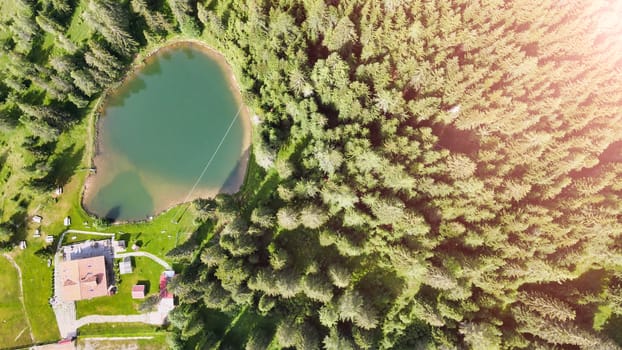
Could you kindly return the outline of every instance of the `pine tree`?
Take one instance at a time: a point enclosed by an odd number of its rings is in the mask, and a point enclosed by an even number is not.
[[[302,225],[308,228],[315,229],[321,227],[328,219],[328,217],[322,209],[317,206],[311,205],[303,208],[300,213],[300,221]]]
[[[127,11],[123,8],[121,4],[110,0],[89,0],[87,10],[83,12],[83,17],[86,23],[93,29],[101,34],[114,49],[118,53],[123,56],[127,57],[134,53],[138,45],[129,32],[129,16]]]
[[[291,230],[296,229],[300,224],[299,215],[294,208],[282,207],[276,214],[278,225],[286,229]]]
[[[566,321],[574,320],[576,316],[576,312],[567,304],[562,301],[540,293],[534,293],[524,292],[519,295],[519,300],[532,311],[536,312],[543,316],[553,320]]]

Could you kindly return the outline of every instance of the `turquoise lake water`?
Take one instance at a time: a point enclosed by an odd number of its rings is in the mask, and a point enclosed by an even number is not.
[[[184,201],[209,161],[213,159],[189,199],[211,196],[220,191],[233,192],[238,189],[246,167],[248,131],[243,122],[244,115],[231,87],[231,82],[223,68],[217,61],[193,45],[158,52],[133,76],[107,99],[104,112],[99,120],[98,153],[94,159],[97,172],[87,183],[84,200],[85,208],[96,215],[116,220],[140,220]]]

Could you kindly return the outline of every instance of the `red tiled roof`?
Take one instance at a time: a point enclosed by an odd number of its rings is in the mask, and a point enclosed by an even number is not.
[[[103,256],[99,256],[88,258],[61,262],[59,267],[63,284],[62,283],[61,297],[66,301],[70,301],[88,299],[95,297],[108,295],[107,286],[105,260]]]
[[[131,293],[133,298],[144,298],[145,296],[145,285],[136,285],[132,287]]]
[[[167,290],[168,278],[164,273],[160,277],[160,281],[159,285],[160,289],[160,298],[164,299],[167,298],[173,298],[173,294],[171,293]]]
[[[143,285],[135,285],[134,287],[133,285],[132,292],[136,291],[140,291],[144,292],[145,288],[145,286]]]

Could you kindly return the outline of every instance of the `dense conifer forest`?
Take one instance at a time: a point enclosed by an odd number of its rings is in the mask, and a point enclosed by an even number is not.
[[[245,0],[4,0],[1,6],[0,175],[4,202],[0,241],[7,241],[30,196],[55,186],[56,147],[64,132],[90,112],[101,93],[118,82],[137,53],[173,37],[198,38],[223,53],[233,68],[248,106],[260,122],[254,129],[251,165],[243,191],[193,203],[203,213],[198,219],[210,228],[210,239],[181,246],[169,254],[186,267],[171,285],[181,304],[171,315],[170,348],[209,348],[219,343],[213,329],[214,315],[233,317],[242,313],[253,316],[242,346],[248,349],[619,349],[622,345],[622,121],[622,1],[384,0]],[[32,192],[10,192],[19,184]]]

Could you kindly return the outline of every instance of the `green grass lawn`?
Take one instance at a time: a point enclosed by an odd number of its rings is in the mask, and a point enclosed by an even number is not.
[[[10,19],[15,11],[16,11],[16,5],[14,1],[15,0],[3,0],[0,4],[0,20],[4,21]]]
[[[188,348],[207,349],[216,350],[223,349],[244,349],[247,342],[251,334],[261,335],[266,342],[268,349],[281,349],[277,346],[272,346],[276,326],[274,318],[262,316],[245,307],[240,310],[236,315],[228,315],[217,310],[209,309],[201,315],[206,331],[207,337],[202,337],[196,336],[189,339],[187,344]]]
[[[83,13],[86,7],[86,1],[81,1],[79,0],[75,9],[68,28],[67,33],[68,38],[72,40],[76,44],[80,43],[88,39],[92,34],[91,28],[86,24],[82,17],[82,13]]]
[[[105,324],[92,324],[81,327],[78,331],[79,336],[77,343],[77,349],[84,349],[113,350],[122,349],[130,349],[153,350],[167,349],[166,338],[167,331],[163,329],[153,326],[139,323],[109,323]],[[103,340],[99,338],[114,338],[117,337],[145,337],[151,339],[143,339]],[[98,338],[96,341],[91,338]]]
[[[93,314],[109,315],[126,314],[138,314],[137,306],[143,301],[141,299],[135,300],[131,298],[131,289],[136,284],[143,284],[147,286],[147,295],[152,294],[157,294],[159,291],[159,277],[164,268],[147,257],[133,257],[134,267],[132,274],[121,275],[121,282],[119,286],[117,294],[107,297],[101,297],[88,300],[84,300],[76,302],[77,316],[79,318]],[[120,259],[115,259],[115,264],[119,263]]]
[[[123,337],[132,336],[136,337],[161,336],[166,334],[166,330],[156,326],[139,323],[106,323],[104,324],[91,324],[80,327],[77,334],[81,337]]]
[[[10,20],[16,10],[16,8],[14,0],[4,0],[0,2],[0,21],[5,22]],[[9,59],[8,55],[0,55],[0,75],[2,74],[4,67],[7,63]],[[11,34],[7,31],[0,31],[0,37],[4,39],[10,37]]]
[[[167,349],[166,340],[167,331],[154,326],[137,323],[110,323],[106,324],[92,324],[81,327],[78,331],[77,349],[91,349],[106,350],[129,349],[156,350]],[[150,339],[100,339],[103,338],[122,338],[124,337],[144,337]]]
[[[91,240],[94,241],[102,240],[110,238],[110,237],[105,236],[101,235],[89,234],[83,234],[67,233],[64,237],[62,245],[64,246],[87,241]]]
[[[32,156],[27,154],[21,148],[26,136],[26,132],[24,127],[19,126],[13,132],[5,134],[0,133],[0,144],[3,150],[2,155],[4,158],[4,163],[0,171],[0,207],[2,211],[0,218],[3,221],[8,221],[14,214],[21,212],[22,201],[27,198],[31,191],[24,186],[28,179],[28,175],[22,170],[25,165],[29,163]]]
[[[159,334],[149,339],[113,339],[89,338],[82,337],[78,338],[76,345],[78,350],[90,350],[94,349],[101,350],[136,349],[145,350],[163,350],[168,349],[166,342],[166,335]]]
[[[115,224],[105,227],[96,227],[93,218],[87,216],[82,220],[75,221],[72,216],[72,224],[69,228],[79,230],[108,233],[114,233],[117,240],[124,240],[130,252],[133,244],[137,244],[140,248],[140,251],[146,251],[158,256],[170,262],[166,257],[166,253],[176,246],[185,242],[199,226],[192,222],[196,215],[192,205],[178,224],[173,220],[179,216],[179,206],[178,206],[154,218],[154,220],[149,222],[119,224]],[[103,236],[85,234],[79,233],[72,233],[65,235],[64,244],[68,244],[90,240],[96,240],[107,239]],[[74,208],[74,211],[77,212],[82,209]],[[63,227],[62,231],[68,228]]]
[[[234,320],[230,325],[220,343],[218,349],[243,349],[251,333],[260,333],[269,343],[274,336],[275,328],[275,324],[273,319],[263,317],[245,308]]]
[[[18,275],[16,270],[6,258],[0,256],[0,287],[0,317],[0,341],[3,347],[14,347],[27,345],[31,342],[25,317],[19,297]]]
[[[22,271],[25,304],[28,315],[31,322],[32,329],[36,342],[47,342],[59,339],[59,331],[56,325],[56,320],[52,309],[49,303],[49,299],[52,295],[52,290],[53,274],[52,268],[47,266],[47,261],[33,253],[43,245],[30,245],[27,250],[16,255],[15,259]]]
[[[165,254],[176,246],[184,242],[189,238],[190,234],[196,230],[198,226],[193,223],[195,213],[192,204],[189,209],[185,214],[180,222],[176,223],[180,210],[179,205],[156,217],[150,222],[114,225],[108,228],[119,234],[118,238],[126,240],[126,244],[130,247],[135,243],[141,246],[141,250],[152,253],[166,260]]]
[[[91,349],[106,350],[129,349],[154,350],[167,349],[166,342],[167,331],[161,328],[140,323],[103,323],[101,324],[89,324],[78,329],[78,340],[76,345],[78,349]],[[117,337],[145,337],[151,339],[142,339],[104,340],[99,338],[114,338]],[[98,338],[96,341],[91,338]]]

